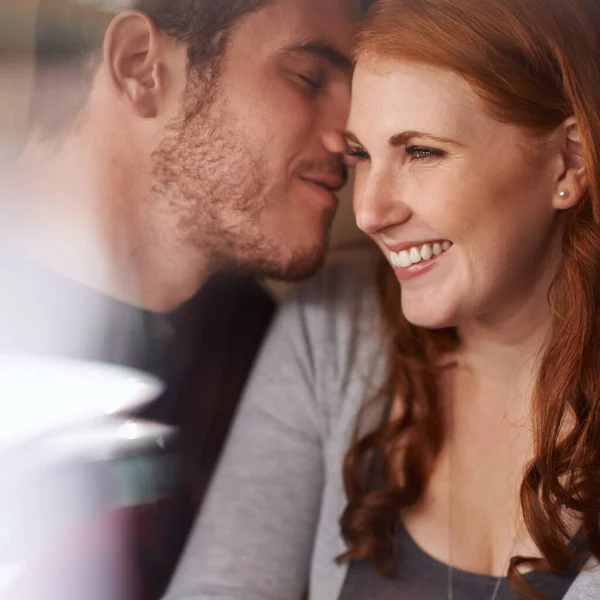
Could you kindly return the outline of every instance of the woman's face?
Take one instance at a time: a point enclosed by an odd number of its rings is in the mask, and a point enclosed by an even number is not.
[[[348,161],[357,168],[354,207],[358,226],[375,240],[393,267],[402,289],[402,308],[407,319],[414,324],[433,328],[460,325],[471,320],[504,318],[536,303],[546,302],[548,288],[555,271],[559,232],[553,200],[565,166],[560,147],[551,133],[544,139],[532,137],[516,126],[498,122],[486,113],[484,103],[462,77],[448,71],[410,63],[381,61],[373,71],[358,67],[354,76],[352,104],[347,135]]]

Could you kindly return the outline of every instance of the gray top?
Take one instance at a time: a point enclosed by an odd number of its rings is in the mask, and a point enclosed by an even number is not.
[[[375,292],[373,255],[355,252],[334,259],[328,268],[306,285],[300,286],[295,296],[281,307],[247,388],[226,449],[201,514],[166,600],[297,600],[309,586],[310,600],[334,600],[339,598],[348,567],[335,565],[334,558],[345,550],[338,523],[345,504],[341,468],[360,406],[378,390],[386,371],[386,359],[379,336],[378,304]],[[600,600],[600,566],[579,576],[564,600]],[[366,413],[365,427],[371,428],[381,417],[381,406]]]
[[[399,559],[392,579],[383,578],[370,563],[363,561],[353,563],[350,567],[339,600],[442,600],[448,597],[448,566],[432,557],[421,549],[404,528],[399,527],[398,536],[398,553]],[[452,585],[453,597],[462,600],[488,600],[492,597],[499,578],[454,569]],[[560,576],[539,572],[532,572],[525,575],[526,579],[550,600],[559,600],[564,596],[577,575],[578,570],[574,569]],[[497,600],[520,600],[522,597],[511,589],[506,578],[502,578],[498,593]]]

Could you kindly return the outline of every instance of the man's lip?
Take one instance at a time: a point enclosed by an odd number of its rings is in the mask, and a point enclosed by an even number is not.
[[[413,247],[421,248],[425,244],[432,245],[436,243],[440,243],[441,244],[445,241],[451,241],[441,238],[431,240],[433,239],[418,241],[413,241],[402,243],[392,243],[382,242],[389,251],[398,253],[404,250],[407,250]]]
[[[329,191],[333,192],[337,192],[345,186],[346,182],[346,178],[342,178],[333,176],[299,176],[302,180],[313,183],[320,186]]]

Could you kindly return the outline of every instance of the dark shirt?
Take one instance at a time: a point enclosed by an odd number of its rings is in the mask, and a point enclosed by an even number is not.
[[[440,600],[448,600],[448,566],[430,556],[420,548],[403,527],[399,527],[397,536],[398,550],[398,561],[393,577],[389,579],[384,578],[371,564],[365,561],[359,561],[351,564],[341,595],[338,600]],[[491,600],[499,578],[471,573],[453,568],[453,598],[460,600]],[[535,588],[550,600],[558,600],[562,598],[579,572],[575,567],[560,575],[538,572],[530,572],[524,576]],[[511,589],[506,578],[503,577],[496,600],[522,600],[522,596]]]

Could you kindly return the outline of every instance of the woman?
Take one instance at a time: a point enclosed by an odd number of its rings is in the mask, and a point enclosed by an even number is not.
[[[284,307],[266,345],[171,598],[298,598],[308,580],[311,600],[412,598],[435,599],[600,598],[600,568],[579,571],[586,557],[600,558],[600,311],[600,4],[589,0],[380,0],[358,39],[352,106],[346,138],[348,159],[356,168],[355,210],[358,224],[376,243],[385,257],[377,278],[371,258],[353,255],[350,268],[334,265]]]

